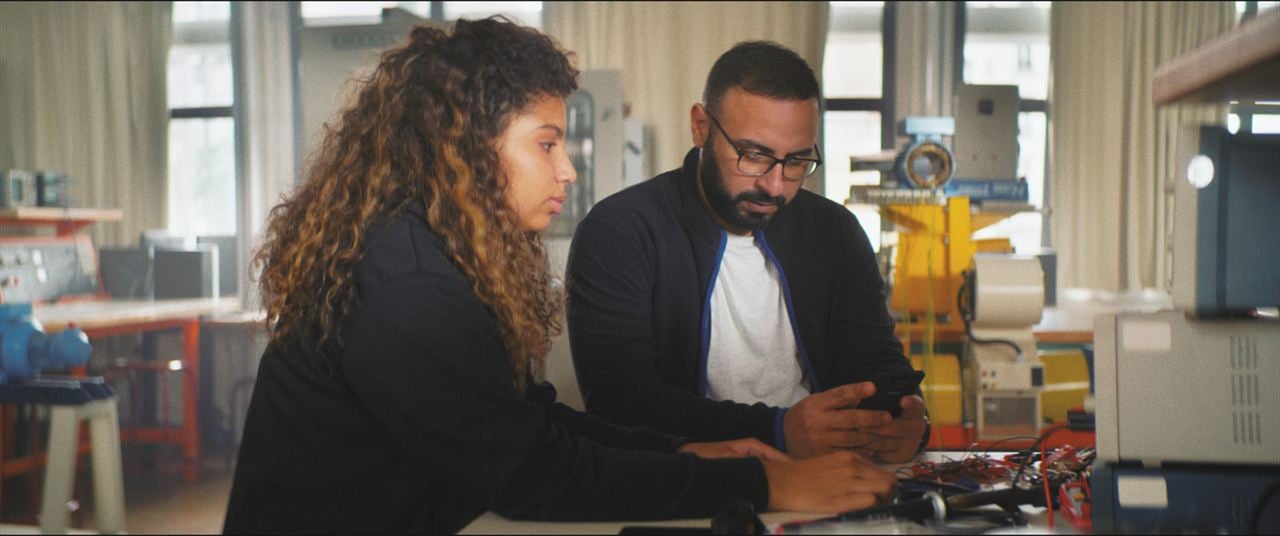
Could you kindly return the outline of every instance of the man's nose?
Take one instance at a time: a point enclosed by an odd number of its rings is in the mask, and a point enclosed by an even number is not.
[[[769,195],[775,197],[782,195],[784,182],[782,172],[783,165],[780,162],[771,168],[768,172],[756,178],[756,186]]]

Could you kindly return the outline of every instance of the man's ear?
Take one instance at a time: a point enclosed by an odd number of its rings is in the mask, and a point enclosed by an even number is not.
[[[695,147],[701,148],[707,138],[709,127],[710,129],[709,117],[703,104],[699,103],[694,103],[691,108],[690,113],[692,142]]]

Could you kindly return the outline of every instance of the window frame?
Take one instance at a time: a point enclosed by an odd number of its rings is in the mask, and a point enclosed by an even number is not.
[[[1019,114],[1029,112],[1040,112],[1044,114],[1046,128],[1044,150],[1044,161],[1042,194],[1040,215],[1041,221],[1041,233],[1040,248],[1045,249],[1052,248],[1050,227],[1052,210],[1048,210],[1051,199],[1051,161],[1049,132],[1052,122],[1052,116],[1048,100],[1049,94],[1043,99],[1020,99]],[[954,88],[964,83],[964,51],[968,28],[968,17],[969,1],[957,2],[957,10],[955,15],[953,64]],[[1048,76],[1052,79],[1052,63]],[[1050,56],[1052,59],[1052,48],[1050,44]],[[1052,27],[1050,22],[1050,32]]]
[[[327,25],[346,25],[379,24],[379,17],[350,16],[342,17],[304,17],[301,13],[301,2],[296,2],[298,6],[298,17],[302,25],[308,26]],[[446,18],[445,9],[445,0],[433,0],[428,2],[419,2],[427,4],[426,13],[421,15],[415,12],[414,14],[433,21],[446,22],[453,19]],[[540,1],[540,13],[545,15],[546,1]],[[546,20],[541,19],[535,27],[542,31]],[[530,24],[530,21],[521,20],[526,24]]]
[[[886,1],[883,6],[881,22],[882,52],[882,81],[881,96],[877,98],[853,98],[841,97],[831,98],[823,97],[823,112],[872,112],[880,113],[881,129],[881,149],[893,149],[896,145],[894,107],[896,103],[894,93],[896,86],[895,82],[896,70],[894,63],[896,56],[896,2]]]
[[[241,164],[240,157],[240,136],[238,115],[240,102],[236,44],[237,34],[235,8],[231,6],[232,12],[226,21],[218,21],[217,24],[225,24],[225,28],[214,31],[208,29],[213,23],[206,21],[191,23],[186,31],[181,31],[177,24],[173,28],[175,38],[170,44],[170,50],[175,46],[206,43],[225,43],[230,47],[232,89],[231,104],[223,106],[185,106],[168,108],[170,121],[179,120],[191,120],[226,119],[230,120],[235,138],[232,146],[233,158],[232,166],[234,183],[233,199],[236,199],[236,207],[233,216],[235,235],[239,239],[242,232],[241,226],[239,192],[240,188],[239,177]],[[168,176],[168,183],[166,195],[171,195],[173,176]],[[166,230],[173,229],[173,222],[166,222]],[[181,39],[183,35],[194,37],[194,39]],[[209,36],[216,36],[222,39],[213,39]]]

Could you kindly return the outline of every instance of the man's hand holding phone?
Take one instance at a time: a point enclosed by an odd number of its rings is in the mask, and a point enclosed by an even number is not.
[[[915,454],[925,429],[923,400],[915,392],[924,374],[914,371],[910,373],[882,375],[873,381],[854,383],[811,395],[790,408],[784,418],[784,429],[787,453],[798,458],[806,458],[838,450],[850,450],[881,462],[896,463],[908,462]],[[884,387],[877,394],[877,385]]]

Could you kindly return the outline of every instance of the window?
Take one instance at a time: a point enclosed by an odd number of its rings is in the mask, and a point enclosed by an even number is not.
[[[1280,7],[1280,1],[1235,1],[1236,19],[1239,22],[1255,17],[1260,13]]]
[[[1280,101],[1229,101],[1230,112],[1227,122],[1227,130],[1233,134],[1240,133],[1273,134],[1280,133]]]
[[[1235,134],[1240,132],[1264,134],[1273,134],[1280,133],[1280,101],[1229,101],[1229,108],[1230,112],[1227,121],[1227,128],[1230,133]],[[1243,23],[1257,17],[1259,13],[1275,9],[1280,6],[1280,2],[1274,1],[1239,1],[1235,3],[1237,23]]]
[[[1050,111],[1047,104],[1050,70],[1049,55],[1049,2],[966,2],[963,16],[959,18],[963,63],[962,75],[964,83],[1018,85],[1022,104],[1018,118],[1018,176],[1028,182],[1029,203],[1043,209],[1046,182],[1047,130]],[[975,233],[975,238],[1008,237],[1016,251],[1026,252],[1042,247],[1046,218],[1041,212],[1020,213]]]
[[[387,1],[347,2],[305,1],[301,4],[301,14],[306,25],[354,25],[379,23],[383,8],[399,8],[425,19],[453,20],[461,18],[476,19],[500,14],[531,27],[542,28],[542,2],[497,1],[493,2],[469,1]]]
[[[168,58],[167,90],[170,113],[169,134],[169,166],[168,211],[169,231],[180,235],[234,235],[236,231],[236,194],[231,46],[229,38],[230,2],[175,2],[172,11],[173,39]]]
[[[448,20],[453,20],[461,18],[476,19],[499,14],[505,15],[522,24],[537,28],[542,28],[542,2],[496,1],[443,1],[443,19]]]
[[[878,153],[887,143],[892,144],[892,138],[886,138],[885,132],[892,132],[892,127],[884,126],[884,118],[890,117],[891,100],[883,97],[892,93],[884,88],[893,81],[885,79],[886,59],[890,57],[883,28],[892,6],[886,8],[884,2],[831,2],[829,29],[823,64],[823,87],[825,103],[823,151],[824,161],[825,196],[848,207],[854,212],[875,249],[880,249],[880,217],[876,205],[849,204],[851,186],[879,184],[880,174],[876,171],[851,172],[849,168],[850,157]]]
[[[879,184],[879,172],[850,172],[849,156],[872,154],[896,146],[892,110],[895,5],[881,2],[832,2],[823,76],[826,110],[824,118],[825,196],[842,204],[848,201],[851,186]],[[1018,120],[1018,175],[1027,179],[1031,205],[1042,209],[1046,186],[1049,65],[1049,2],[968,2],[957,17],[957,55],[964,65],[956,70],[966,84],[1017,84],[1022,101]],[[1008,237],[1018,251],[1029,251],[1042,247],[1046,219],[1040,212],[1022,213],[975,233],[975,237]],[[880,246],[880,220],[876,206],[847,204],[865,228],[874,247]]]

